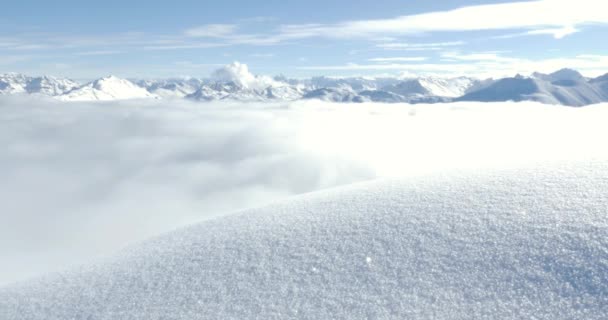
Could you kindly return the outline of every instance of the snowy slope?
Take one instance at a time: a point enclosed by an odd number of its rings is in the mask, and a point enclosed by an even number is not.
[[[155,80],[142,80],[135,82],[140,86],[146,89],[151,93],[163,98],[182,98],[195,92],[205,83],[202,80],[194,78],[188,78],[186,79],[177,79]]]
[[[61,95],[74,89],[80,86],[78,83],[69,79],[63,79],[47,76],[43,76],[41,77],[31,78],[25,88],[28,93],[35,94],[40,94],[48,96],[56,96]]]
[[[351,88],[347,86],[343,86],[336,88],[322,88],[310,91],[301,98],[306,99],[315,99],[323,101],[334,102],[359,102],[371,101],[359,95]]]
[[[13,73],[5,74],[0,75],[0,94],[13,94],[26,93],[25,87],[26,87],[29,80],[27,76],[19,74]]]
[[[185,97],[192,100],[204,101],[223,100],[248,101],[270,101],[274,100],[285,101],[290,101],[299,99],[303,96],[305,89],[302,85],[296,84],[292,84],[265,76],[260,76],[252,74],[246,65],[236,62],[217,70],[213,75],[211,83],[202,85],[199,89]]]
[[[608,162],[587,161],[567,164],[553,164],[517,170],[430,176],[404,181],[375,182],[301,197],[279,204],[215,220],[171,233],[135,246],[114,257],[89,266],[0,289],[0,308],[4,319],[379,319],[604,319],[608,316],[608,196]]]
[[[58,96],[58,99],[66,101],[94,101],[99,100],[103,101],[136,99],[157,98],[157,96],[149,92],[144,88],[138,86],[128,80],[123,79],[113,76],[109,76],[94,81],[72,90],[62,95]]]
[[[37,94],[49,96],[56,96],[67,92],[79,86],[75,81],[47,76],[37,77],[31,77],[20,74],[11,73],[9,74],[0,75],[0,94]]]
[[[469,89],[479,84],[481,82],[478,80],[466,77],[450,78],[424,77],[418,80],[422,86],[427,89],[430,94],[434,96],[451,98],[463,96]]]
[[[502,101],[536,101],[547,104],[574,106],[582,106],[604,102],[608,100],[608,87],[603,86],[604,83],[601,78],[589,81],[576,71],[569,69],[563,69],[548,75],[539,73],[535,73],[530,77],[519,76],[512,78],[507,78],[501,79],[488,86],[476,91],[471,92],[455,100],[460,101],[481,101],[485,102]]]

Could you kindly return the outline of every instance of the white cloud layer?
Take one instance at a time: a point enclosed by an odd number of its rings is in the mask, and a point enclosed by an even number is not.
[[[476,103],[449,105],[337,105],[315,102],[268,104],[217,103],[205,104],[159,101],[68,104],[52,101],[7,97],[0,99],[0,187],[0,284],[51,270],[115,251],[126,244],[190,223],[297,194],[380,177],[408,176],[457,168],[522,165],[539,160],[556,160],[587,156],[604,156],[603,140],[608,134],[605,124],[608,105],[579,109],[510,103],[491,105]]]

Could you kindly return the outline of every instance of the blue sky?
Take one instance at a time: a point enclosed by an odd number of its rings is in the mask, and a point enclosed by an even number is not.
[[[294,77],[321,75],[351,76],[356,75],[436,74],[441,75],[502,76],[536,71],[547,72],[564,67],[577,68],[587,75],[594,76],[608,72],[608,46],[604,40],[608,28],[608,14],[599,0],[540,0],[521,2],[488,0],[403,1],[389,0],[367,1],[217,1],[164,1],[160,2],[138,1],[24,1],[4,3],[0,16],[0,72],[21,72],[31,74],[48,74],[85,79],[111,74],[127,77],[206,76],[220,66],[236,60],[247,64],[253,72],[263,74],[283,74]]]

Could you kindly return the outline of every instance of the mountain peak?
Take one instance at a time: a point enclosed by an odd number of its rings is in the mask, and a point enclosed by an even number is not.
[[[80,101],[111,100],[122,100],[148,98],[157,98],[157,96],[152,94],[145,89],[140,87],[128,80],[111,75],[104,77],[96,80],[83,86],[79,87],[60,97],[61,100]]]
[[[584,79],[583,75],[577,71],[573,69],[568,68],[564,68],[550,74],[549,76],[550,76],[552,81],[569,80],[580,80]]]
[[[97,79],[96,82],[105,81],[125,81],[127,80],[118,77],[114,75],[110,75]]]

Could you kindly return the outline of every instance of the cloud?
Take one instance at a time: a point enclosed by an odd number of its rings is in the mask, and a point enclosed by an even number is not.
[[[185,34],[190,37],[207,38],[224,38],[233,35],[237,30],[239,26],[232,24],[209,24],[189,29],[185,31]]]
[[[462,54],[458,52],[445,52],[441,54],[442,58],[449,60],[467,61],[482,62],[509,62],[518,61],[518,59],[510,58],[501,56],[498,52],[486,52],[472,53]]]
[[[541,59],[530,59],[504,56],[495,52],[468,53],[452,52],[442,53],[443,62],[437,63],[388,63],[366,64],[351,63],[342,65],[310,66],[301,66],[296,68],[303,70],[333,71],[404,71],[419,75],[458,76],[466,75],[479,78],[512,76],[516,74],[530,74],[535,71],[549,73],[566,67],[576,69],[588,76],[594,77],[605,74],[608,61],[608,56],[600,55],[579,55],[572,57]]]
[[[200,49],[215,48],[228,46],[226,44],[218,43],[193,43],[185,42],[180,44],[158,45],[147,45],[142,47],[143,50],[156,51],[178,50],[193,49]]]
[[[348,21],[335,24],[312,24],[283,26],[280,31],[284,38],[331,37],[340,38],[385,36],[396,35],[406,35],[437,32],[451,32],[501,30],[515,30],[520,29],[532,31],[528,34],[550,34],[557,38],[563,37],[577,31],[576,27],[591,24],[608,24],[608,12],[602,8],[596,0],[569,1],[565,0],[540,0],[534,1],[468,6],[452,10],[432,12],[386,19]]]
[[[256,89],[264,89],[275,83],[273,79],[266,76],[257,76],[251,73],[247,65],[238,62],[234,62],[231,64],[223,67],[215,71],[212,75],[213,79],[223,82],[233,82],[245,88]]]
[[[99,50],[97,51],[88,51],[75,53],[75,55],[80,56],[96,56],[109,55],[113,55],[122,53],[121,51],[113,50]]]
[[[432,50],[440,50],[445,47],[461,46],[467,43],[463,41],[453,41],[451,42],[422,43],[385,43],[377,44],[376,47],[384,49],[395,50],[415,51]]]
[[[528,35],[551,35],[555,38],[557,39],[561,39],[569,35],[571,35],[580,31],[580,29],[575,28],[571,26],[564,26],[566,27],[558,28],[544,29],[532,30],[527,32]]]
[[[427,57],[393,57],[385,58],[387,57],[383,58],[376,58],[368,59],[368,61],[375,62],[417,62],[429,60],[428,59]]]
[[[343,106],[312,101],[270,104],[248,103],[191,103],[183,101],[141,101],[98,103],[64,103],[20,97],[0,97],[0,195],[0,283],[63,267],[68,264],[86,261],[97,255],[113,252],[127,244],[187,224],[298,194],[374,178],[414,175],[445,170],[526,163],[537,158],[556,160],[606,151],[597,147],[608,133],[604,122],[606,106],[573,110],[568,108],[523,104],[394,105],[368,104]]]
[[[16,63],[30,60],[36,56],[30,55],[0,55],[0,65],[8,65]]]

